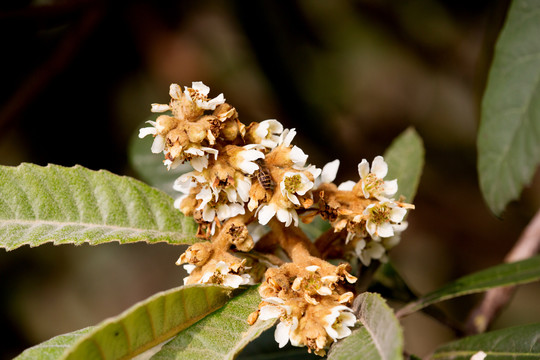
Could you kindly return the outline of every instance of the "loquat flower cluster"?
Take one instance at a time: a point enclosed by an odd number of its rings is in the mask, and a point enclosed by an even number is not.
[[[155,121],[148,122],[151,126],[140,129],[139,137],[154,136],[151,152],[164,154],[164,166],[172,169],[187,161],[194,169],[178,177],[173,188],[182,194],[174,203],[185,216],[192,216],[199,225],[198,234],[202,241],[189,247],[176,264],[183,265],[188,274],[183,284],[211,283],[232,287],[260,283],[261,302],[258,310],[247,319],[252,324],[258,319],[280,319],[275,331],[275,338],[281,348],[289,342],[295,346],[307,346],[310,351],[323,356],[331,343],[349,335],[356,322],[356,317],[351,306],[357,292],[349,261],[334,266],[325,259],[336,257],[345,261],[356,257],[365,267],[387,260],[388,251],[399,242],[401,233],[408,226],[404,220],[408,210],[415,209],[413,205],[392,198],[398,191],[397,180],[385,180],[389,168],[382,156],[377,156],[370,165],[364,158],[358,166],[359,180],[334,184],[340,160],[331,161],[321,169],[307,163],[308,154],[292,143],[296,134],[295,129],[286,129],[275,118],[245,125],[240,122],[236,109],[225,102],[223,94],[209,98],[210,89],[200,81],[183,90],[176,84],[170,85],[170,104],[152,104],[152,111],[160,114]],[[313,243],[298,227],[300,221],[310,223],[317,215],[327,220],[332,228]]]

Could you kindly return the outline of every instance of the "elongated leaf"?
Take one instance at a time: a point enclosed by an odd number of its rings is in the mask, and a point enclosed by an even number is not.
[[[87,327],[70,333],[59,335],[51,339],[33,347],[29,348],[19,355],[13,360],[31,360],[40,359],[47,360],[60,359],[65,351],[69,349],[78,339],[92,331],[93,327]]]
[[[482,104],[481,120],[478,137],[478,167],[481,190],[486,201],[494,213],[500,214],[508,202],[518,197],[524,185],[531,181],[536,166],[540,160],[540,43],[538,35],[540,31],[540,1],[514,0],[510,8],[506,23],[497,42],[494,58]]]
[[[35,359],[53,360],[60,359],[105,359],[110,360],[127,358],[137,355],[170,338],[179,332],[225,304],[230,298],[233,293],[232,289],[219,286],[201,285],[180,287],[159,293],[135,305],[118,316],[108,319],[96,326],[56,337],[48,341],[26,350],[16,360]]]
[[[257,309],[260,299],[256,286],[235,298],[222,308],[179,334],[152,357],[153,360],[166,359],[191,359],[220,360],[233,359],[248,343],[256,338],[265,330],[271,327],[276,322],[272,320],[263,321],[259,320],[251,327],[247,322],[248,315]]]
[[[17,167],[0,166],[0,247],[11,250],[24,245],[37,246],[47,242],[58,244],[79,244],[86,242],[93,244],[115,241],[126,243],[138,241],[155,242],[164,241],[172,244],[189,243],[195,242],[195,226],[192,220],[183,216],[173,205],[173,200],[165,194],[131,178],[118,176],[106,171],[94,171],[78,166],[68,168],[52,165],[45,167],[28,164],[23,164]]]
[[[395,197],[404,196],[407,202],[412,202],[416,193],[424,164],[424,152],[423,141],[413,128],[408,128],[393,141],[389,148],[385,151],[384,158],[388,165],[388,172],[387,179],[398,179],[398,192]]]
[[[328,360],[350,360],[354,359],[371,360],[403,360],[403,334],[399,322],[395,316],[393,311],[378,294],[368,292],[359,295],[355,301],[355,307],[359,304],[358,318],[362,326],[354,330],[352,334],[333,345],[328,355]]]
[[[531,325],[519,326],[490,332],[465,338],[442,346],[437,349],[432,358],[440,360],[469,360],[471,356],[482,350],[487,355],[486,359],[509,360],[525,360],[540,359],[540,324],[529,324]]]
[[[489,289],[503,286],[516,285],[540,280],[540,256],[536,256],[528,259],[512,263],[498,265],[463,277],[437,290],[422,297],[416,301],[410,303],[398,311],[398,316],[404,316],[412,313],[432,304],[464,295],[482,292]]]

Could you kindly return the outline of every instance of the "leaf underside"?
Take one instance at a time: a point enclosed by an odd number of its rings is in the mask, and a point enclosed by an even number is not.
[[[210,285],[197,285],[176,288],[159,293],[133,306],[118,316],[108,319],[93,327],[58,336],[23,352],[16,360],[42,359],[47,360],[67,359],[71,360],[80,359],[105,359],[109,360],[129,358],[141,353],[165,341],[210,313],[220,308],[230,299],[232,292],[230,288]]]
[[[495,214],[500,214],[510,201],[518,198],[525,184],[529,184],[540,160],[540,43],[538,35],[540,31],[540,1],[513,0],[507,19],[496,45],[495,53],[482,103],[481,120],[478,136],[478,166],[480,185],[485,200]]]
[[[68,168],[54,165],[44,167],[28,164],[23,164],[17,167],[0,166],[0,247],[11,250],[23,245],[38,246],[48,242],[56,244],[81,244],[86,242],[93,245],[114,241],[125,243],[144,241],[151,243],[158,242],[167,242],[172,244],[195,243],[195,225],[191,219],[185,217],[173,206],[173,199],[161,192],[132,178],[115,175],[106,171],[93,171],[80,166]]]
[[[531,325],[518,326],[490,332],[461,339],[439,347],[433,355],[432,359],[443,360],[468,360],[477,352],[482,351],[487,354],[486,359],[509,360],[531,360],[540,358],[540,324],[529,324]]]
[[[395,196],[396,199],[403,195],[407,202],[412,203],[418,187],[424,164],[424,149],[422,140],[413,127],[407,129],[396,138],[384,153],[384,158],[388,165],[388,172],[387,179],[398,179],[398,192]]]
[[[410,303],[403,308],[399,310],[398,315],[403,316],[412,313],[435,303],[465,295],[482,292],[492,288],[522,284],[540,280],[540,256],[536,256],[528,259],[512,263],[501,264],[469,275],[463,277],[437,290],[422,297],[416,301]]]
[[[265,330],[269,328],[274,324],[275,320],[258,321],[251,327],[247,322],[247,318],[253,311],[257,310],[260,299],[257,287],[253,287],[231,300],[224,307],[208,316],[180,333],[172,340],[162,347],[160,351],[152,357],[153,360],[168,359],[193,359],[218,360],[233,359],[247,344],[255,339]]]
[[[328,360],[351,360],[355,359],[370,360],[402,360],[403,342],[403,335],[399,322],[395,316],[393,311],[379,294],[367,292],[359,295],[355,301],[355,308],[357,303],[359,307],[357,316],[362,326],[354,330],[351,335],[341,340],[333,345],[328,355]]]

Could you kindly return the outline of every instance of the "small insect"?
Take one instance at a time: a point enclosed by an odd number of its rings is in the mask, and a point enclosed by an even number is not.
[[[262,159],[257,159],[256,161],[259,166],[259,169],[256,174],[258,180],[262,187],[267,190],[274,190],[275,186],[275,184],[271,176],[270,172]]]

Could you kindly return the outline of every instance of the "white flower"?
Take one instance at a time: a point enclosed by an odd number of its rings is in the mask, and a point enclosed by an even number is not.
[[[214,220],[217,215],[218,220],[222,221],[241,214],[245,214],[245,210],[243,205],[238,203],[224,204],[216,204],[208,203],[201,209],[203,210],[202,215],[204,221],[209,222],[215,221]]]
[[[330,314],[324,317],[326,324],[324,327],[327,333],[334,341],[348,336],[353,332],[348,328],[354,326],[356,322],[356,318],[351,309],[343,305],[339,305],[332,308]]]
[[[210,91],[210,88],[201,82],[192,82],[192,88],[185,87],[184,93],[186,97],[196,104],[200,108],[206,110],[214,110],[219,105],[224,103],[226,101],[222,93],[215,98],[207,101],[207,97]]]
[[[479,351],[472,356],[470,360],[484,360],[486,358],[487,354],[485,352],[481,351]]]
[[[278,297],[269,297],[267,298],[261,299],[269,304],[260,308],[259,317],[261,320],[265,320],[277,318],[283,315],[290,315],[291,311],[291,307],[288,305],[284,305],[285,301]]]
[[[378,198],[383,195],[390,196],[394,195],[398,189],[397,180],[384,181],[383,178],[387,175],[388,167],[382,156],[376,156],[372,163],[371,170],[368,163],[365,158],[358,166],[358,171],[361,178],[364,197],[369,198],[372,196]]]
[[[281,134],[278,141],[278,145],[282,145],[285,147],[291,146],[290,145],[296,134],[296,132],[294,128],[292,129],[285,129]]]
[[[241,285],[245,285],[249,283],[250,277],[248,274],[238,275],[230,273],[230,269],[228,264],[223,261],[219,261],[216,265],[214,271],[205,272],[199,281],[199,283],[215,283],[223,285],[228,287],[237,288]]]
[[[378,239],[380,236],[384,238],[394,236],[395,233],[394,228],[400,224],[406,214],[407,210],[398,206],[397,204],[387,199],[383,199],[378,203],[371,204],[366,207],[363,213],[367,218],[366,223],[366,229],[373,239]]]
[[[303,167],[307,161],[308,155],[304,153],[302,149],[301,150],[297,145],[293,146],[289,153],[289,157],[292,162],[293,162],[294,166],[301,167]]]
[[[262,205],[257,211],[259,224],[266,225],[275,215],[279,221],[284,223],[288,228],[294,220],[294,226],[298,226],[298,215],[295,209],[280,208],[272,202],[266,205]]]
[[[235,188],[238,195],[243,202],[247,202],[250,200],[249,193],[249,192],[251,188],[251,180],[250,178],[237,173],[235,176]]]
[[[152,153],[159,153],[165,150],[165,139],[162,135],[158,135],[156,127],[157,123],[153,121],[148,121],[145,123],[148,123],[152,125],[152,127],[140,128],[138,137],[143,138],[147,136],[147,135],[151,135],[155,136],[151,149]]]
[[[386,252],[385,248],[380,242],[374,241],[368,241],[367,243],[365,239],[361,239],[356,243],[355,250],[358,257],[361,261],[363,265],[368,266],[371,264],[371,260],[374,259],[379,260],[383,258]]]
[[[305,195],[308,190],[313,189],[314,183],[308,179],[306,175],[302,173],[286,172],[283,177],[282,181],[280,183],[280,190],[283,196],[284,196],[295,205],[299,206],[301,205],[296,195],[297,194],[301,196]]]
[[[184,150],[184,153],[192,156],[190,162],[191,166],[196,170],[200,172],[205,169],[208,165],[208,160],[207,153],[213,155],[216,160],[218,155],[218,150],[213,148],[208,147],[204,147],[193,145],[188,148]]]
[[[277,318],[281,316],[283,312],[283,310],[280,306],[272,305],[266,305],[260,308],[259,317],[262,320],[266,320],[273,319]]]
[[[257,170],[259,169],[259,165],[255,161],[255,160],[264,158],[264,154],[260,151],[253,149],[250,147],[246,146],[243,150],[239,151],[236,155],[234,159],[234,166],[241,170],[245,173],[251,175]]]
[[[283,127],[281,123],[274,119],[268,119],[270,120],[265,120],[259,123],[255,131],[255,135],[261,138],[260,144],[267,148],[275,148],[278,144],[280,139],[279,135],[283,132]]]
[[[290,318],[282,319],[281,321],[276,327],[274,335],[276,341],[279,345],[279,349],[283,347],[291,340],[291,342],[294,346],[293,339],[293,334],[296,330],[298,326],[298,317],[288,317]]]

